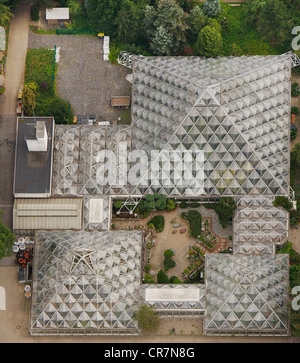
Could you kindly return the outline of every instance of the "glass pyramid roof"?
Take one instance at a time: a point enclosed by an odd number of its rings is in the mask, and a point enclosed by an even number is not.
[[[132,194],[157,192],[169,195],[209,196],[232,195],[287,195],[289,186],[289,124],[290,102],[290,72],[291,60],[290,55],[275,56],[235,57],[212,59],[205,59],[197,57],[135,57],[133,71],[133,102],[132,113],[133,135],[133,147],[150,153],[152,149],[173,152],[188,152],[192,154],[191,168],[182,176],[182,170],[176,159],[164,157],[162,152],[155,161],[147,183],[139,185]],[[203,153],[204,165],[196,165],[199,150]],[[171,175],[167,178],[164,174],[166,167],[171,168]],[[199,169],[202,176],[196,176]]]
[[[290,133],[290,76],[291,54],[272,56],[230,57],[212,59],[198,57],[135,57],[133,67],[132,126],[56,126],[53,173],[53,195],[99,195],[140,196],[157,193],[173,196],[219,197],[225,195],[258,197],[262,196],[289,195]],[[124,175],[134,165],[122,153],[123,144],[127,143],[127,151],[136,151],[147,156],[148,165],[142,165],[136,183],[131,185]],[[96,178],[105,174],[98,154],[104,150],[117,156],[111,165],[116,177],[110,182]]]
[[[31,323],[30,330],[32,335],[65,333],[66,334],[120,334],[138,334],[138,328],[133,316],[138,307],[140,278],[140,261],[142,234],[138,231],[92,232],[56,231],[52,232],[44,231],[38,231],[36,237],[32,291]]]
[[[273,207],[272,202],[262,198],[252,201],[248,198],[241,202],[243,206],[239,206],[235,213],[233,221],[233,229],[234,233],[233,240],[233,254],[258,255],[271,255],[275,253],[275,244],[280,245],[284,243],[288,240],[289,226],[289,213],[282,208]]]
[[[289,255],[280,255],[264,257],[260,256],[248,256],[216,255],[206,255],[206,299],[205,332],[208,334],[219,334],[232,332],[270,334],[274,335],[279,334],[288,334],[289,327],[288,322],[289,280]]]

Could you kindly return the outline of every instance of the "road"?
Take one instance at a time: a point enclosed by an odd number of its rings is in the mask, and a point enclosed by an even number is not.
[[[0,97],[0,163],[1,167],[0,176],[0,210],[4,210],[3,218],[4,222],[12,229],[13,190],[14,162],[14,156],[16,133],[16,109],[17,93],[24,82],[24,78],[25,62],[27,50],[30,12],[30,5],[19,5],[15,12],[15,16],[12,18],[10,26],[8,48],[5,78],[5,92]]]

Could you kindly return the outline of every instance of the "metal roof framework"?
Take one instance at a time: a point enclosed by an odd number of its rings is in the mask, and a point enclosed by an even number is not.
[[[206,334],[252,334],[289,335],[288,307],[289,297],[289,255],[261,256],[235,256],[222,254],[216,255],[206,255],[206,308],[204,329]]]
[[[205,285],[191,284],[177,285],[179,284],[170,284],[166,285],[162,284],[155,284],[153,285],[141,285],[140,290],[140,305],[145,303],[149,306],[153,307],[161,316],[170,314],[178,316],[183,315],[196,316],[203,315],[205,311]]]
[[[134,76],[132,121],[133,125],[133,147],[149,152],[154,149],[162,150],[156,162],[161,162],[160,176],[155,168],[155,175],[151,175],[150,182],[143,189],[141,184],[135,188],[133,195],[142,190],[144,194],[156,192],[170,195],[207,196],[235,195],[240,196],[249,195],[253,196],[266,195],[288,195],[289,181],[289,126],[290,80],[291,58],[289,54],[278,56],[205,59],[198,57],[135,57],[133,71]],[[191,169],[181,185],[182,177],[176,163],[172,163],[171,178],[164,174],[164,167],[168,161],[163,161],[163,151],[196,152],[200,150],[204,152],[204,178],[199,179]],[[194,155],[193,164],[197,163],[197,159]]]
[[[30,327],[30,335],[54,335],[63,334],[70,335],[74,334],[79,335],[93,334],[98,335],[117,335],[124,334],[135,335],[139,333],[137,323],[134,319],[134,314],[138,307],[140,278],[140,260],[142,233],[138,231],[85,232],[65,231],[40,231],[36,233],[33,279],[32,286],[32,301]]]
[[[267,198],[259,198],[255,199],[245,198],[238,202],[243,206],[238,206],[233,219],[233,229],[234,233],[233,238],[233,255],[271,255],[275,254],[276,245],[281,245],[288,240],[289,228],[289,213],[282,208],[274,207],[271,201]]]
[[[31,199],[15,199],[13,213],[13,230],[20,233],[23,231],[30,231],[46,229],[51,230],[63,230],[67,229],[74,230],[80,230],[82,227],[82,198],[68,198],[38,199],[33,198]]]

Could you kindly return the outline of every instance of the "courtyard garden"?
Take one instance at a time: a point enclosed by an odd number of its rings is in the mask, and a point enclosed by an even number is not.
[[[130,229],[143,230],[145,235],[144,250],[144,283],[180,283],[203,282],[204,274],[204,256],[208,253],[219,253],[231,246],[232,230],[230,219],[234,211],[233,202],[221,200],[217,203],[183,202],[179,203],[174,199],[156,194],[149,195],[139,202],[132,211],[119,200],[113,202],[113,217],[112,222],[115,229]],[[220,210],[224,211],[220,218]],[[231,213],[227,213],[229,208]]]

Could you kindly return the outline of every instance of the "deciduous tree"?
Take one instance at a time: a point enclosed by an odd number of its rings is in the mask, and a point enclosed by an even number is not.
[[[139,307],[139,309],[135,316],[135,320],[137,320],[139,328],[146,332],[154,332],[158,329],[160,322],[159,316],[158,314],[153,307],[151,307],[145,304],[144,304]]]
[[[11,6],[10,6],[8,1],[4,0],[0,0],[0,24],[1,26],[5,26],[8,25],[10,19],[13,15],[11,11]]]

